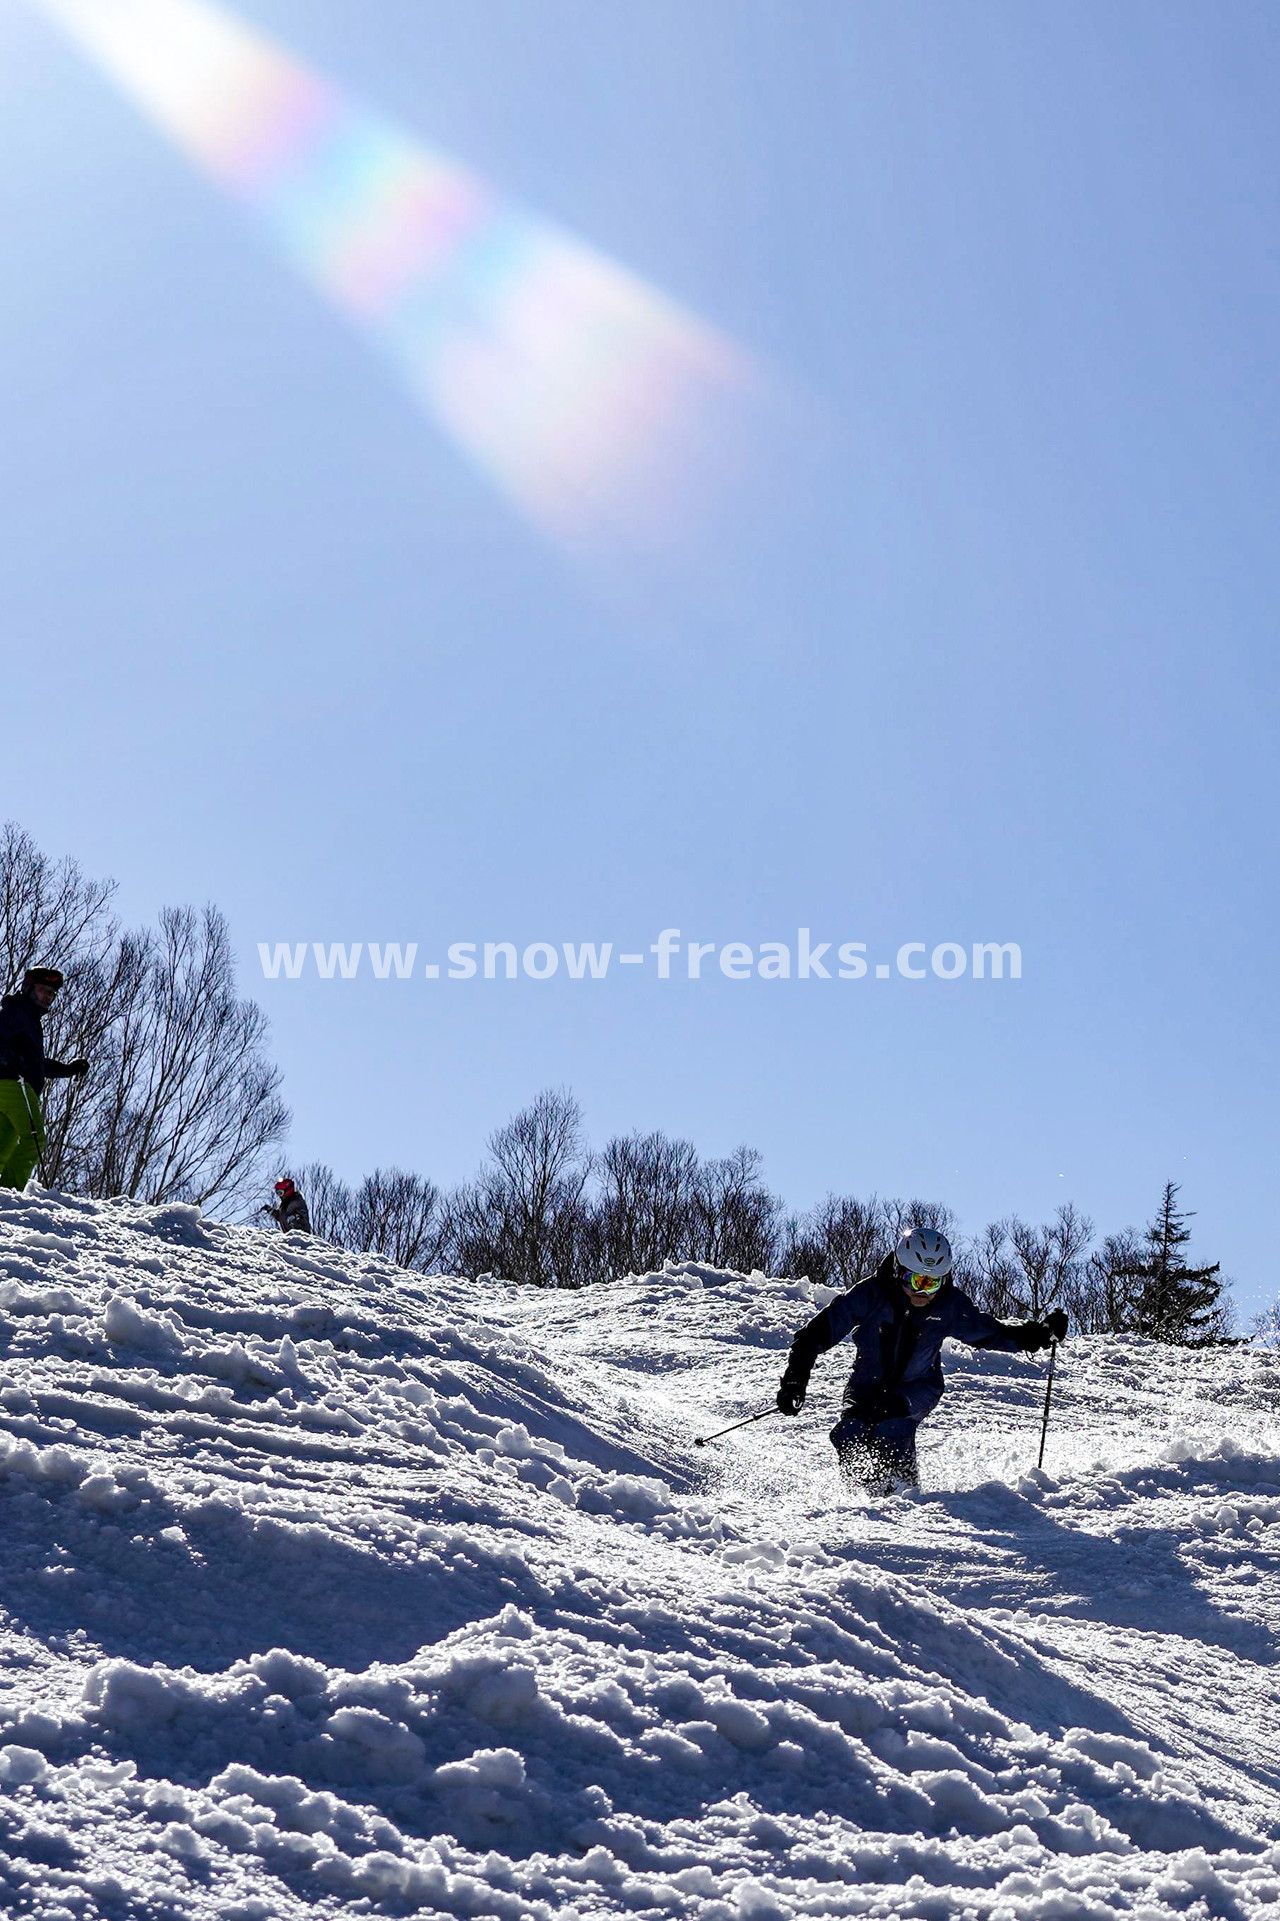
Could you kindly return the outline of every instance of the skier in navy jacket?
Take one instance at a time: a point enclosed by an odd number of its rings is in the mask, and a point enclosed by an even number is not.
[[[980,1309],[952,1280],[953,1254],[945,1235],[926,1227],[907,1231],[873,1274],[833,1301],[796,1334],[777,1396],[778,1410],[794,1416],[802,1407],[815,1358],[852,1333],[857,1355],[844,1389],[844,1409],[830,1436],[847,1479],[884,1493],[898,1483],[917,1485],[916,1428],[937,1404],[944,1390],[940,1348],[948,1336],[975,1347],[1031,1354],[1065,1337],[1067,1322],[1064,1311],[1055,1309],[1042,1321],[1004,1322]]]

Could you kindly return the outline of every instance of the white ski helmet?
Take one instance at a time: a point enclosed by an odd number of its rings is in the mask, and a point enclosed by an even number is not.
[[[908,1272],[942,1279],[951,1272],[953,1265],[952,1249],[945,1235],[933,1228],[921,1227],[902,1232],[895,1251],[898,1264]]]

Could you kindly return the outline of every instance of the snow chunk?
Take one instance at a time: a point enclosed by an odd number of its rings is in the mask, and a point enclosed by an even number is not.
[[[707,1717],[717,1729],[732,1745],[748,1752],[761,1752],[774,1744],[775,1737],[767,1719],[747,1703],[731,1697],[711,1697],[705,1701],[705,1710]]]
[[[270,1691],[292,1700],[323,1693],[328,1680],[327,1671],[316,1662],[302,1658],[283,1648],[273,1648],[265,1653],[252,1655],[247,1662],[248,1669],[261,1678]]]
[[[68,1289],[31,1287],[13,1279],[0,1282],[0,1308],[19,1316],[48,1316],[53,1315],[86,1316],[93,1311]]]
[[[359,1706],[340,1707],[324,1724],[325,1732],[357,1751],[360,1766],[370,1779],[403,1782],[413,1781],[423,1775],[425,1750],[424,1742],[411,1729],[373,1709]]]
[[[7,1786],[37,1783],[43,1781],[49,1773],[49,1766],[45,1756],[36,1749],[16,1744],[7,1744],[0,1748],[0,1781]]]
[[[192,1204],[174,1203],[147,1211],[145,1217],[131,1223],[136,1232],[149,1234],[178,1246],[192,1248],[205,1248],[214,1245],[213,1240],[203,1225],[200,1207]]]
[[[673,1506],[671,1490],[653,1478],[624,1474],[616,1474],[606,1478],[594,1486],[579,1490],[578,1505],[590,1512],[602,1512],[609,1508],[642,1519],[650,1519]]]
[[[466,1698],[466,1706],[471,1713],[497,1727],[527,1726],[536,1718],[540,1704],[537,1674],[533,1668],[523,1664],[513,1663],[484,1675],[471,1689]]]
[[[116,1295],[109,1298],[103,1317],[103,1330],[110,1342],[147,1348],[171,1348],[180,1344],[181,1336],[171,1322],[149,1314],[128,1296]]]
[[[1065,1731],[1063,1738],[1064,1746],[1072,1748],[1109,1767],[1122,1763],[1144,1779],[1149,1779],[1158,1772],[1160,1763],[1146,1744],[1129,1738],[1074,1727]]]
[[[523,1787],[525,1782],[525,1764],[521,1754],[509,1748],[476,1750],[467,1759],[444,1764],[436,1769],[432,1778],[440,1786],[471,1785],[515,1790]]]
[[[259,1350],[250,1351],[242,1341],[236,1341],[227,1347],[205,1350],[194,1357],[196,1364],[206,1373],[241,1386],[252,1384],[278,1390],[288,1385],[290,1376]]]
[[[83,1700],[104,1724],[125,1730],[162,1727],[194,1698],[191,1677],[143,1668],[123,1658],[115,1658],[96,1665],[87,1675],[83,1688]]]
[[[181,1860],[192,1863],[201,1863],[207,1859],[207,1851],[199,1836],[191,1826],[185,1823],[174,1822],[167,1824],[155,1843],[159,1849]]]
[[[734,1908],[741,1921],[790,1921],[791,1910],[781,1904],[776,1894],[762,1883],[752,1878],[739,1883],[734,1893]]]
[[[8,1435],[0,1434],[0,1469],[8,1476],[22,1476],[34,1481],[41,1481],[64,1487],[78,1486],[88,1472],[88,1462],[65,1447],[58,1445],[38,1450],[29,1441],[12,1439]]]

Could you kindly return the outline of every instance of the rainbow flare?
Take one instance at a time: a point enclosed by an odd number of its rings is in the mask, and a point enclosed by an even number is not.
[[[658,533],[680,482],[701,465],[716,435],[715,412],[753,384],[748,362],[729,342],[602,255],[505,199],[477,176],[420,144],[206,0],[39,0],[41,4],[193,161],[257,212],[311,281],[374,336],[457,443],[542,529],[575,546]]]

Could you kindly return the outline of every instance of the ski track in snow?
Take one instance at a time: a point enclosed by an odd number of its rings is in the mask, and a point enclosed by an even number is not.
[[[829,1296],[808,1284],[687,1266],[571,1296],[409,1275],[374,1257],[204,1220],[195,1209],[0,1194],[0,1908],[53,1921],[272,1921],[355,1912],[767,1921],[802,1915],[1034,1921],[1280,1916],[1280,1453],[1280,1362],[1255,1349],[1184,1355],[1130,1338],[1067,1342],[1043,1475],[1034,1471],[1044,1372],[1026,1359],[948,1349],[949,1396],[922,1434],[925,1493],[857,1507],[839,1489],[825,1432],[838,1407],[841,1353],[825,1356],[800,1419],[771,1418],[700,1452],[691,1439],[770,1401],[792,1331]]]

